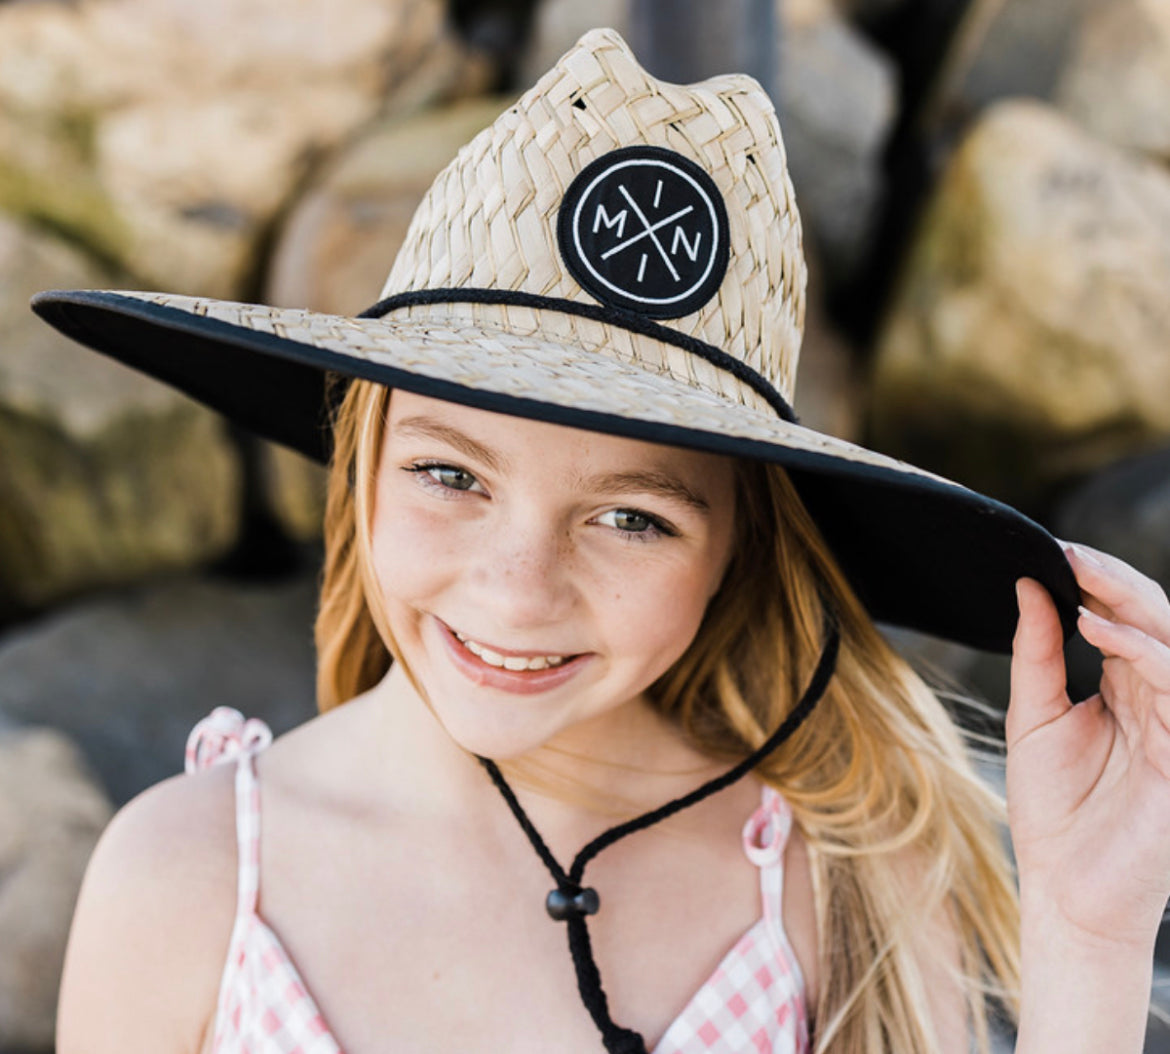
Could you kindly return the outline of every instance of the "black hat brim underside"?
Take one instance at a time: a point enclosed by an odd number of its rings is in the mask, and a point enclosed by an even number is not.
[[[1017,619],[1015,581],[1030,576],[1046,587],[1056,603],[1066,640],[1075,633],[1080,591],[1060,546],[1045,529],[1009,506],[945,481],[779,444],[566,407],[467,387],[146,301],[100,291],[50,291],[33,298],[36,313],[67,336],[169,384],[260,435],[326,463],[331,445],[325,398],[326,373],[365,378],[391,387],[482,409],[568,426],[731,456],[771,461],[785,466],[846,576],[873,618],[988,651],[1009,652]]]

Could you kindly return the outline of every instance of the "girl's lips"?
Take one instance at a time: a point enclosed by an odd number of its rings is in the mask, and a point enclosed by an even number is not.
[[[468,650],[441,619],[433,619],[456,668],[474,684],[489,687],[516,694],[536,694],[559,686],[574,677],[591,657],[591,653],[585,653],[569,658],[559,665],[541,670],[514,671],[490,665]]]

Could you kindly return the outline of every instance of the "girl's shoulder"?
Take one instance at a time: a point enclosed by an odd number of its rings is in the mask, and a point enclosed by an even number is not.
[[[145,1047],[160,1051],[198,1050],[210,1022],[234,918],[236,897],[236,825],[234,767],[226,765],[168,779],[146,790],[123,807],[106,828],[90,860],[77,904],[63,972],[58,1024],[58,1050],[63,1054],[84,1049],[89,1054]]]
[[[198,1051],[214,1018],[217,995],[238,906],[237,774],[241,755],[252,756],[262,793],[261,826],[267,814],[284,811],[291,786],[302,805],[321,791],[306,774],[325,779],[338,765],[322,763],[322,754],[338,753],[354,731],[340,728],[358,715],[326,715],[311,720],[269,745],[266,725],[218,709],[197,725],[188,743],[187,772],[151,786],[120,809],[103,833],[91,857],[75,911],[62,980],[58,1050],[63,1054],[83,1050],[90,1054],[144,1047],[160,1051]]]

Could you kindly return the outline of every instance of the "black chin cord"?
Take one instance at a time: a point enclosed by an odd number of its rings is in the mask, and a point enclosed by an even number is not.
[[[586,917],[599,911],[600,899],[595,890],[581,885],[586,865],[603,850],[627,835],[640,831],[722,790],[739,780],[795,733],[823,696],[835,669],[839,645],[839,629],[827,614],[822,653],[804,695],[779,727],[763,744],[731,769],[690,792],[640,816],[613,827],[587,844],[576,856],[568,872],[563,869],[539,834],[495,763],[487,758],[478,758],[556,883],[546,900],[546,910],[554,920],[566,922],[569,945],[582,1001],[599,1029],[607,1054],[647,1054],[644,1039],[638,1032],[618,1025],[611,1018],[598,967],[594,958]]]

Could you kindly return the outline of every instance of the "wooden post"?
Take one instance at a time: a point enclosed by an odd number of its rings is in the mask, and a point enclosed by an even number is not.
[[[778,25],[774,0],[632,0],[630,23],[630,44],[643,66],[654,76],[671,82],[688,83],[721,73],[743,72],[752,75],[776,98],[777,44]]]

